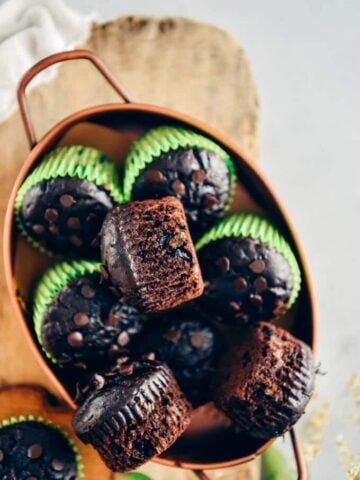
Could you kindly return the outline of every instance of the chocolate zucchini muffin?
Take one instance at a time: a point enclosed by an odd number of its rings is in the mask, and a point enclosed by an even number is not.
[[[137,349],[140,354],[153,354],[156,359],[166,363],[173,373],[183,392],[195,408],[211,400],[209,385],[214,373],[215,367],[224,347],[224,343],[221,332],[196,311],[190,310],[169,313],[162,318],[150,323],[148,327],[137,339]]]
[[[132,144],[126,158],[124,181],[124,193],[126,201],[176,196],[183,204],[190,229],[194,233],[203,230],[221,216],[229,206],[231,201],[235,179],[234,167],[229,155],[213,141],[188,129],[178,126],[161,126],[150,130]]]
[[[199,260],[205,284],[205,289],[201,302],[204,309],[217,316],[219,320],[241,324],[262,320],[270,320],[279,316],[287,311],[294,303],[300,290],[301,277],[300,272],[296,259],[284,237],[264,218],[254,214],[242,213],[236,213],[226,217],[216,226],[205,234],[196,245]]]
[[[299,419],[304,412],[314,390],[315,368],[311,350],[306,344],[295,338],[287,331],[266,322],[261,322],[255,325],[250,326],[226,353],[219,363],[213,387],[215,403],[238,427],[254,437],[265,439],[281,435],[291,428]]]
[[[173,308],[197,297],[203,292],[203,283],[196,255],[187,225],[183,208],[179,200],[172,197],[166,197],[162,199],[139,201],[119,206],[112,210],[106,217],[101,232],[101,254],[104,265],[105,278],[111,282],[119,291],[126,302],[146,312],[157,312]]]
[[[73,418],[73,424],[75,432],[84,443],[92,445],[98,452],[108,467],[113,471],[124,472],[134,469],[158,455],[171,446],[182,433],[190,423],[191,407],[181,392],[176,381],[171,372],[166,366],[157,362],[144,361],[120,365],[118,373],[112,371],[106,376],[95,375],[93,381],[80,397],[80,406]]]
[[[18,192],[15,204],[15,219],[21,233],[37,248],[50,254],[61,256],[81,258],[99,258],[99,242],[98,235],[107,212],[116,204],[121,202],[122,196],[119,187],[119,179],[116,165],[102,153],[92,148],[80,146],[64,146],[47,153],[41,163],[26,179]]]
[[[182,390],[194,408],[211,400],[210,386],[217,362],[224,348],[224,344],[221,332],[203,317],[199,312],[192,310],[169,313],[150,324],[137,339],[138,351],[143,354],[153,354],[155,358],[167,364],[175,376]]]
[[[39,417],[26,416],[1,421],[0,430],[0,479],[5,480],[74,480],[83,478],[83,467],[81,458],[73,442],[65,431],[51,423]]]
[[[100,284],[100,266],[99,262],[84,261],[59,262],[48,269],[38,283],[34,295],[34,325],[40,343],[49,357],[54,361],[62,365],[70,365],[91,370],[108,367],[116,357],[130,353],[133,338],[142,330],[142,320],[137,309],[122,302],[106,284]]]

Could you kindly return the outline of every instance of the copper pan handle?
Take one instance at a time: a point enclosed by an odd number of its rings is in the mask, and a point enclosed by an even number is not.
[[[31,150],[35,146],[37,142],[26,99],[25,91],[28,84],[32,79],[42,71],[54,64],[70,60],[81,59],[89,60],[97,69],[111,86],[127,104],[131,102],[130,98],[125,89],[117,79],[113,75],[98,56],[89,50],[79,49],[76,50],[61,52],[55,54],[47,57],[41,60],[30,68],[23,76],[20,81],[17,90],[17,96],[20,112]]]
[[[296,463],[297,471],[297,480],[307,480],[307,475],[305,462],[302,453],[295,431],[292,428],[290,431],[290,436],[293,450]],[[199,480],[211,480],[209,476],[202,470],[194,470],[195,475],[197,476]]]

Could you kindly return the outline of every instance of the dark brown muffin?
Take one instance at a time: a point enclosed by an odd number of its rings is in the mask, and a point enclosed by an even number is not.
[[[137,337],[135,349],[142,353],[153,353],[156,359],[166,363],[171,369],[184,393],[191,403],[195,407],[210,401],[211,397],[209,385],[214,374],[215,368],[224,348],[224,342],[221,331],[210,323],[206,317],[201,315],[198,311],[191,309],[182,309],[174,312],[170,312],[152,322],[148,322],[148,326],[143,333]]]
[[[105,269],[111,282],[121,293],[126,302],[148,312],[156,312],[170,309],[199,296],[203,290],[203,283],[196,255],[185,218],[184,210],[180,201],[172,197],[166,197],[158,200],[138,201],[116,207],[107,215],[101,233],[101,254]]]
[[[281,435],[297,422],[304,411],[314,389],[315,368],[311,351],[307,345],[293,337],[290,333],[280,328],[264,322],[249,327],[243,335],[226,353],[219,364],[214,384],[214,397],[216,405],[226,413],[238,427],[257,438],[269,438]]]
[[[0,427],[0,480],[75,480],[83,478],[83,469],[82,460],[72,440],[63,429],[41,418],[30,416],[21,416],[2,421]]]
[[[233,237],[211,242],[198,252],[200,263],[206,286],[201,302],[204,309],[215,314],[220,320],[240,324],[272,319],[285,311],[293,288],[293,279],[290,266],[281,254],[258,241],[251,238],[237,238]]]
[[[69,365],[96,371],[109,365],[116,357],[129,353],[135,337],[142,329],[142,319],[137,309],[121,302],[113,293],[108,286],[99,283],[100,274],[78,276],[61,289],[46,309],[41,327],[41,344],[48,354],[61,365]]]
[[[132,192],[132,199],[139,200],[154,198],[161,198],[165,196],[175,196],[182,202],[187,218],[192,233],[202,231],[222,215],[231,197],[232,184],[230,171],[226,163],[220,155],[213,152],[196,148],[183,148],[167,152],[154,159],[139,175],[135,182]]]
[[[172,445],[188,426],[190,422],[191,409],[190,405],[181,392],[175,379],[168,367],[158,362],[144,361],[120,365],[118,373],[110,372],[109,376],[96,375],[92,383],[80,398],[81,405],[74,416],[73,423],[75,432],[84,443],[91,444],[99,453],[109,468],[114,471],[123,472],[134,469],[158,455]]]
[[[114,206],[114,202],[106,191],[92,183],[81,179],[65,177],[66,178],[57,178],[42,182],[34,186],[25,194],[20,215],[21,221],[27,234],[49,251],[61,256],[81,258],[99,258],[99,244],[98,235],[107,212]]]

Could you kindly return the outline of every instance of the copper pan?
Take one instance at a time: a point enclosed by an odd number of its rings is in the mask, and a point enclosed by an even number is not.
[[[313,283],[305,254],[293,223],[276,192],[257,164],[231,140],[221,133],[202,122],[181,113],[157,106],[133,103],[123,87],[94,53],[82,49],[55,54],[42,60],[32,67],[21,79],[18,89],[18,100],[22,119],[30,147],[30,152],[23,165],[14,184],[6,213],[4,233],[4,261],[7,286],[22,332],[26,337],[37,360],[61,397],[74,409],[74,379],[64,375],[63,371],[48,363],[35,338],[30,315],[25,306],[35,279],[51,261],[46,256],[35,251],[20,239],[14,225],[14,203],[17,191],[25,178],[47,151],[60,144],[80,143],[100,148],[121,165],[124,152],[131,141],[151,126],[159,124],[180,124],[191,128],[212,138],[230,153],[235,162],[240,182],[234,204],[234,210],[250,209],[264,211],[280,229],[293,247],[301,266],[303,278],[302,292],[293,311],[284,319],[284,326],[308,344],[315,351],[317,343],[317,314]],[[26,86],[37,74],[51,65],[73,59],[87,59],[96,67],[124,102],[91,107],[75,113],[56,124],[40,140],[36,138],[25,97]],[[257,441],[236,432],[217,414],[210,404],[195,411],[194,418],[188,432],[163,455],[155,460],[160,463],[194,470],[200,480],[208,478],[203,470],[225,468],[250,461],[267,448],[273,440]],[[306,473],[298,442],[293,431],[289,433],[293,444],[299,479],[306,479]]]

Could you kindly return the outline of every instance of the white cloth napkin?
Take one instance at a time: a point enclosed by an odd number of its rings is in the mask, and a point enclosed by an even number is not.
[[[88,36],[91,24],[95,18],[94,14],[84,16],[66,6],[62,0],[9,0],[0,6],[0,121],[4,120],[16,107],[16,88],[19,80],[25,71],[40,59],[51,54],[64,50],[69,50],[82,43]],[[43,73],[32,82],[30,88],[54,76],[54,68]]]

